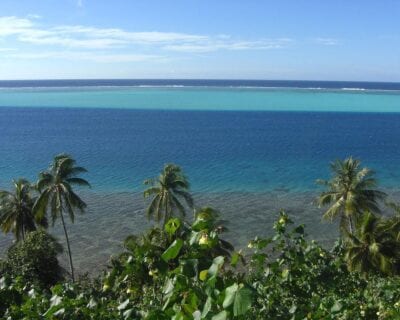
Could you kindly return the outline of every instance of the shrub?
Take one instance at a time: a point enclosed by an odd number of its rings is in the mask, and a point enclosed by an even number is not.
[[[18,242],[8,249],[6,259],[0,267],[0,274],[7,275],[13,277],[20,277],[26,283],[34,284],[42,288],[48,288],[62,280],[64,271],[60,265],[56,255],[62,252],[62,246],[58,243],[54,237],[42,230],[29,233],[24,241]]]

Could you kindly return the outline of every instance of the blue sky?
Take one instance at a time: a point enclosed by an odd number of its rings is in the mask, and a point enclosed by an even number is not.
[[[400,81],[400,1],[394,0],[317,0],[253,0],[249,1],[229,0],[158,0],[109,0],[0,0],[0,79],[99,78],[209,78],[232,79],[280,79]]]

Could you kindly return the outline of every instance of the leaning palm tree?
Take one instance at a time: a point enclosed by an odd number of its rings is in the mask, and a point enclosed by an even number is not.
[[[399,260],[400,256],[400,244],[395,238],[394,234],[390,231],[390,227],[385,218],[380,218],[367,211],[359,221],[355,235],[349,234],[346,243],[346,250],[345,257],[350,271],[357,271],[365,275],[372,272],[377,272],[388,275],[393,274],[396,270],[396,264]]]
[[[153,197],[147,210],[147,214],[148,218],[152,218],[158,222],[163,221],[163,226],[173,215],[176,209],[182,216],[185,216],[185,208],[181,201],[184,200],[189,208],[193,208],[193,201],[192,197],[188,191],[190,187],[188,180],[179,166],[172,164],[166,164],[158,179],[153,179],[145,180],[144,184],[150,187],[144,191],[144,197],[147,198],[152,196]]]
[[[332,220],[339,216],[341,231],[347,233],[354,234],[354,227],[358,219],[362,214],[362,212],[369,211],[376,213],[380,212],[378,202],[387,196],[385,193],[375,189],[377,183],[372,170],[360,167],[360,161],[349,157],[343,161],[338,160],[330,164],[333,175],[332,179],[328,181],[322,180],[317,180],[317,183],[324,186],[328,189],[321,193],[317,201],[319,207],[330,205],[322,217]]]
[[[86,207],[86,203],[73,191],[73,186],[90,186],[89,182],[77,176],[88,171],[85,168],[76,166],[76,161],[68,155],[64,154],[60,154],[55,157],[50,167],[47,171],[40,173],[37,185],[40,194],[34,205],[34,211],[37,217],[44,217],[48,212],[51,216],[53,225],[59,217],[62,223],[67,245],[72,280],[75,280],[72,257],[69,240],[64,217],[64,214],[68,214],[72,223],[74,223],[75,215],[73,210],[78,209],[82,214]]]
[[[33,188],[28,180],[22,179],[17,180],[13,180],[14,190],[13,192],[5,191],[0,191],[0,227],[4,233],[12,232],[14,235],[17,241],[24,240],[27,233],[36,230],[37,226],[47,227],[47,220],[44,218],[39,220],[35,218],[32,210],[34,202],[33,192]]]

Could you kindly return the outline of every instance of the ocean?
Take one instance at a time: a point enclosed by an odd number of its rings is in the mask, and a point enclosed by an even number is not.
[[[395,199],[399,198],[400,162],[400,83],[384,83],[296,81],[152,80],[48,80],[42,81],[0,81],[0,188],[10,188],[12,178],[25,177],[34,181],[40,171],[46,169],[54,155],[66,151],[90,171],[85,176],[92,184],[92,189],[80,191],[89,205],[85,216],[78,216],[74,225],[70,225],[73,256],[80,271],[92,271],[97,267],[106,263],[110,255],[121,250],[121,241],[130,233],[139,233],[152,224],[144,218],[143,180],[158,175],[164,164],[172,162],[181,166],[189,178],[197,206],[211,205],[220,210],[223,218],[230,221],[227,237],[240,248],[256,235],[264,236],[271,234],[271,226],[280,208],[286,209],[295,221],[307,224],[306,229],[313,238],[328,243],[337,236],[337,226],[321,222],[321,211],[312,202],[320,190],[314,181],[319,178],[329,178],[329,162],[352,155],[362,160],[363,164],[375,170],[381,186]],[[0,252],[4,252],[11,241],[11,236],[0,235]],[[60,227],[56,226],[52,231],[63,241]]]

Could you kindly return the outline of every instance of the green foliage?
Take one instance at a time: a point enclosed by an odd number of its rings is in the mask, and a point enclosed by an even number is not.
[[[18,242],[8,249],[6,260],[2,264],[0,274],[15,278],[18,277],[25,283],[31,283],[43,288],[47,288],[55,284],[62,279],[63,270],[60,266],[57,257],[58,254],[62,252],[62,246],[50,235],[43,231],[33,231],[27,235],[25,241]]]
[[[44,291],[18,277],[5,275],[0,281],[0,319],[144,319],[148,320],[171,319],[195,320],[236,319],[355,319],[400,319],[400,278],[396,276],[382,277],[376,273],[371,273],[367,280],[361,273],[349,271],[345,259],[347,242],[340,241],[329,251],[306,238],[304,226],[295,226],[285,213],[281,212],[274,225],[275,235],[270,238],[256,238],[250,242],[248,252],[244,253],[228,251],[226,255],[219,255],[217,248],[221,246],[220,232],[215,231],[224,229],[213,210],[206,208],[198,211],[195,221],[190,225],[175,218],[167,222],[164,229],[155,228],[140,236],[130,236],[125,240],[123,253],[112,259],[108,271],[92,281],[80,281],[74,284],[60,283],[52,287],[50,291]],[[204,243],[201,239],[208,239],[209,243]],[[240,261],[247,264],[242,268]]]
[[[400,291],[394,288],[400,284],[400,277],[384,278],[372,274],[367,282],[360,273],[349,272],[344,258],[345,246],[344,242],[338,242],[331,251],[325,250],[315,242],[306,240],[303,226],[292,227],[292,223],[285,213],[281,212],[280,217],[274,226],[276,233],[274,237],[266,239],[257,238],[249,244],[253,252],[250,261],[250,270],[247,280],[257,290],[252,319],[397,319],[400,315]]]
[[[397,214],[389,217],[378,216],[380,201],[386,195],[374,188],[376,184],[370,169],[361,169],[359,161],[350,158],[332,163],[333,179],[322,183],[328,188],[319,199],[319,205],[332,205],[324,215],[329,218],[340,217],[343,237],[329,250],[308,239],[303,225],[295,226],[286,213],[282,210],[273,226],[275,234],[268,238],[256,238],[250,242],[247,249],[236,251],[222,236],[227,229],[218,211],[208,207],[197,210],[191,224],[175,216],[177,212],[183,217],[185,209],[180,200],[184,200],[189,207],[193,205],[187,180],[178,166],[167,165],[157,181],[145,181],[150,186],[145,192],[145,197],[153,196],[148,211],[149,215],[162,223],[162,228],[156,227],[139,236],[130,236],[124,241],[124,251],[111,259],[109,267],[102,275],[92,280],[85,277],[74,283],[61,281],[61,271],[56,255],[62,251],[56,240],[41,230],[28,233],[25,240],[18,242],[9,249],[6,260],[0,263],[0,319],[83,319],[208,320],[283,319],[297,320],[314,319],[367,320],[400,319],[400,210],[397,204],[387,203]],[[68,213],[73,222],[74,209],[83,210],[86,205],[72,190],[71,185],[89,185],[76,175],[87,170],[75,166],[75,161],[66,155],[56,156],[50,170],[41,174],[38,184],[41,193],[34,206],[37,217],[44,218],[48,210],[53,218],[62,220],[69,250],[69,244],[62,213]],[[7,230],[24,237],[28,229],[15,219],[8,224]],[[2,202],[0,209],[4,209],[6,202]]]

